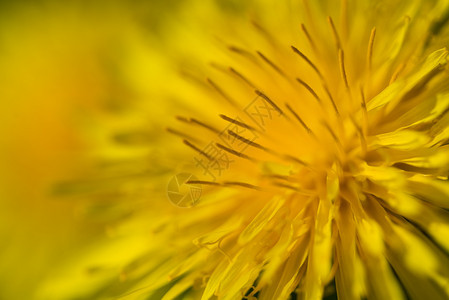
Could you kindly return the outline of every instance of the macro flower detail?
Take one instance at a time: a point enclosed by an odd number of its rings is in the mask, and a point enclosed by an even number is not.
[[[158,126],[166,126],[166,135],[149,147],[151,162],[143,161],[141,165],[150,164],[150,183],[134,177],[125,177],[114,190],[134,203],[119,221],[108,224],[108,233],[113,242],[106,242],[85,256],[76,268],[90,268],[88,274],[78,275],[77,284],[96,279],[85,287],[85,297],[135,299],[317,299],[336,296],[340,299],[449,299],[449,181],[449,117],[448,28],[449,4],[444,1],[337,1],[291,1],[250,3],[225,10],[223,4],[209,3],[204,6],[189,0],[189,14],[180,16],[184,23],[171,34],[180,39],[170,42],[176,74],[163,95],[174,103]],[[187,184],[201,187],[201,194],[192,207],[176,206],[165,199],[167,184],[177,174],[194,174]],[[130,147],[138,143],[132,140],[116,139],[116,143]],[[138,192],[144,190],[152,192],[150,201]],[[120,209],[120,201],[115,201],[111,214]],[[98,259],[102,253],[112,259]],[[42,295],[51,294],[46,288]]]

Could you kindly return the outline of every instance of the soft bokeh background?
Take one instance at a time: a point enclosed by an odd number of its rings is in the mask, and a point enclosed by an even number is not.
[[[64,259],[80,249],[104,229],[100,222],[80,217],[83,198],[64,195],[71,192],[54,193],[54,183],[79,177],[89,169],[91,159],[100,153],[106,136],[104,131],[118,124],[117,119],[140,123],[143,119],[122,117],[144,100],[148,109],[163,115],[164,108],[155,100],[169,74],[163,74],[170,55],[161,55],[167,28],[164,24],[173,19],[180,1],[137,1],[2,1],[0,5],[0,299],[33,299],[36,289],[52,269],[56,268]],[[110,155],[121,155],[111,150]]]
[[[204,29],[196,19],[214,19],[217,13],[237,17],[245,4],[232,0],[189,1],[185,0],[153,1],[133,0],[92,1],[21,0],[0,2],[0,299],[35,299],[42,289],[67,290],[77,288],[76,280],[67,286],[44,283],[55,279],[55,270],[63,268],[67,261],[77,265],[77,255],[82,256],[95,246],[97,240],[108,235],[108,213],[113,220],[120,211],[107,211],[98,218],[89,206],[89,195],[97,188],[102,188],[102,180],[76,184],[80,178],[94,177],[100,160],[108,161],[144,157],[143,161],[135,160],[134,164],[144,168],[147,163],[154,169],[175,167],[159,159],[150,160],[168,151],[158,146],[180,141],[173,139],[168,141],[164,130],[166,120],[174,116],[173,106],[182,109],[183,104],[179,100],[189,89],[185,82],[179,81],[178,66],[189,66],[198,64],[191,57],[205,61],[215,55],[200,36],[214,31],[213,26]],[[194,20],[189,24],[184,23],[185,19]]]

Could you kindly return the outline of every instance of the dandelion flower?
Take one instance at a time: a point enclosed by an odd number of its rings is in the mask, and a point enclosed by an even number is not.
[[[166,127],[167,134],[156,134],[145,127],[115,133],[115,142],[133,158],[141,149],[150,155],[112,170],[124,176],[96,194],[112,198],[107,216],[120,215],[120,221],[108,222],[109,237],[70,263],[68,269],[79,270],[53,281],[42,291],[97,298],[147,299],[322,299],[336,293],[339,299],[449,299],[449,182],[449,139],[448,35],[449,3],[445,1],[343,1],[265,1],[246,3],[223,1],[200,3],[189,1],[177,16],[180,23],[167,30],[166,53],[178,73],[165,76],[169,80],[160,99],[170,100],[160,104],[166,110],[152,128]],[[168,195],[175,205],[166,200],[166,184],[178,174],[174,193]],[[141,103],[140,116],[150,113],[146,103]],[[184,195],[196,193],[186,203]]]

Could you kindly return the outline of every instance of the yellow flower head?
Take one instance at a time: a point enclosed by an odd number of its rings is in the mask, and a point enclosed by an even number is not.
[[[184,1],[157,41],[164,50],[157,67],[162,72],[151,81],[152,98],[132,104],[134,111],[121,114],[110,130],[115,138],[100,146],[102,157],[110,160],[88,186],[94,199],[91,213],[107,224],[107,235],[72,259],[40,291],[38,296],[44,299],[116,299],[319,299],[336,294],[339,299],[447,299],[449,295],[449,182],[449,115],[448,32],[449,6],[448,1],[263,1],[242,3],[234,1]]]

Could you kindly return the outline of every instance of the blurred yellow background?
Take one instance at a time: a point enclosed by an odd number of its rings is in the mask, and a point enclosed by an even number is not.
[[[74,178],[88,167],[86,162],[101,148],[101,139],[91,138],[96,135],[95,128],[107,127],[114,115],[124,111],[135,103],[154,96],[163,59],[155,54],[162,42],[158,37],[162,29],[161,22],[169,19],[178,1],[159,1],[152,3],[141,1],[13,1],[0,3],[0,299],[32,299],[36,289],[52,268],[56,267],[65,256],[74,251],[79,243],[90,239],[103,229],[98,224],[79,219],[76,214],[78,202],[72,199],[52,195],[53,183]]]

